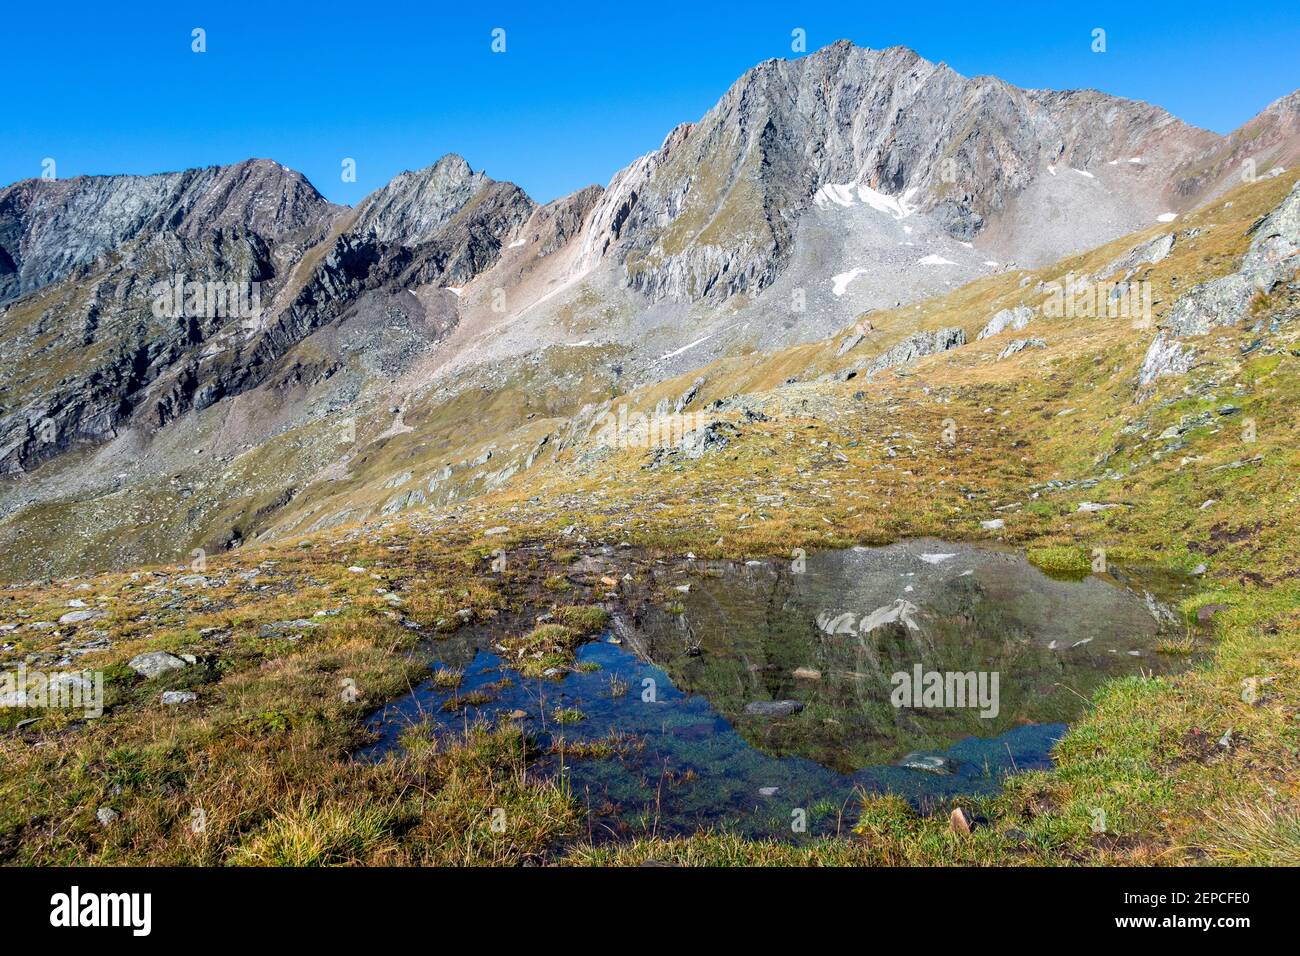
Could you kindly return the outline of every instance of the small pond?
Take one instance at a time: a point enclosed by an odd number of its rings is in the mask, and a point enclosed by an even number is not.
[[[1051,767],[1051,750],[1101,682],[1126,675],[1177,670],[1188,659],[1156,652],[1162,638],[1183,631],[1167,604],[1178,597],[1182,583],[1113,572],[1072,581],[1049,578],[1016,552],[929,540],[808,555],[803,561],[657,563],[624,586],[625,601],[609,632],[579,649],[576,668],[547,679],[525,679],[496,656],[490,632],[458,634],[430,645],[431,667],[463,667],[463,683],[454,691],[427,682],[373,714],[368,723],[380,739],[357,756],[373,760],[399,746],[400,733],[413,724],[431,723],[452,735],[474,720],[518,719],[545,752],[558,743],[618,742],[610,757],[567,759],[554,753],[540,759],[540,773],[563,773],[576,797],[589,808],[594,839],[711,829],[788,838],[851,827],[857,790],[897,793],[920,807],[953,795],[994,793],[1007,773]],[[449,698],[487,689],[488,702],[444,710]],[[619,572],[621,556],[611,549],[596,559],[596,571]],[[557,711],[579,711],[583,719],[558,724]]]

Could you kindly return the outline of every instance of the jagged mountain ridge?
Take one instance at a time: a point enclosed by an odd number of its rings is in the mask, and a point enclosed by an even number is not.
[[[535,207],[519,188],[472,173],[464,160],[454,156],[421,173],[403,175],[353,211],[326,203],[304,178],[266,160],[151,177],[84,177],[67,182],[31,180],[6,189],[0,201],[0,237],[14,266],[8,287],[14,294],[0,313],[3,352],[15,361],[0,393],[0,467],[11,474],[80,442],[105,440],[134,418],[153,428],[258,384],[285,352],[321,325],[340,317],[369,289],[400,289],[467,281],[493,262],[502,236],[516,230]],[[177,278],[259,285],[262,308],[260,316],[158,317],[151,312],[156,284]],[[45,374],[50,367],[73,370],[51,382]]]

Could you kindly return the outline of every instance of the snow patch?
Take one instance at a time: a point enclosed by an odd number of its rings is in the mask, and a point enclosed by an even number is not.
[[[936,254],[930,254],[919,260],[917,265],[957,265],[954,262]]]
[[[893,197],[875,190],[864,184],[827,184],[817,190],[813,198],[814,205],[824,209],[833,206],[848,208],[860,202],[876,210],[887,214],[897,220],[906,218],[914,213],[915,209],[909,202],[916,189],[910,189],[900,198]]]
[[[1171,222],[1177,218],[1177,213],[1168,212],[1162,214],[1157,217],[1157,221],[1164,223]]]
[[[832,291],[835,296],[840,297],[846,292],[849,285],[857,278],[861,275],[867,274],[870,270],[863,268],[857,268],[845,273],[838,274],[832,277],[833,286]]]

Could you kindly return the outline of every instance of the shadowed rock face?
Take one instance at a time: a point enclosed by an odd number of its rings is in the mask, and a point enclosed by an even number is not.
[[[23,182],[0,193],[0,352],[9,373],[0,383],[0,470],[13,474],[78,444],[106,441],[127,421],[158,429],[193,408],[198,410],[263,382],[284,354],[316,329],[344,315],[366,293],[466,282],[495,262],[503,240],[531,215],[535,206],[519,188],[473,173],[459,156],[449,156],[423,171],[403,174],[366,201],[352,224],[344,229],[346,209],[328,204],[302,176],[267,160],[147,177],[118,176]],[[217,286],[225,300],[196,314],[157,314],[158,283],[171,286],[178,281]],[[242,292],[244,309],[232,307]]]

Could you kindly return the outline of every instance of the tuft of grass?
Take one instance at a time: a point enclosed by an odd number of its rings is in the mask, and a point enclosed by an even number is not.
[[[580,710],[574,707],[564,707],[556,709],[553,713],[553,718],[555,722],[562,725],[578,723],[586,719],[586,715]]]
[[[431,679],[434,686],[444,689],[454,689],[460,686],[464,675],[463,668],[440,667],[433,671]]]
[[[1248,866],[1300,866],[1300,808],[1261,803],[1234,802],[1210,814],[1212,820],[1207,836],[1201,845],[1215,860],[1233,865]]]
[[[231,853],[230,862],[235,865],[285,867],[304,867],[369,864],[396,853],[396,844],[391,829],[394,817],[390,809],[368,802],[346,805],[330,804],[315,806],[305,796],[296,807],[276,812],[271,820]]]
[[[597,605],[572,605],[554,609],[554,615],[561,623],[582,634],[589,634],[603,629],[609,620],[609,614],[606,609]]]
[[[1057,576],[1073,578],[1087,576],[1091,571],[1091,560],[1089,554],[1081,548],[1061,545],[1027,548],[1026,557],[1030,562],[1050,576]]]
[[[1195,637],[1189,631],[1181,636],[1168,636],[1158,641],[1155,647],[1156,652],[1162,654],[1170,656],[1189,656],[1194,653],[1196,645]]]

